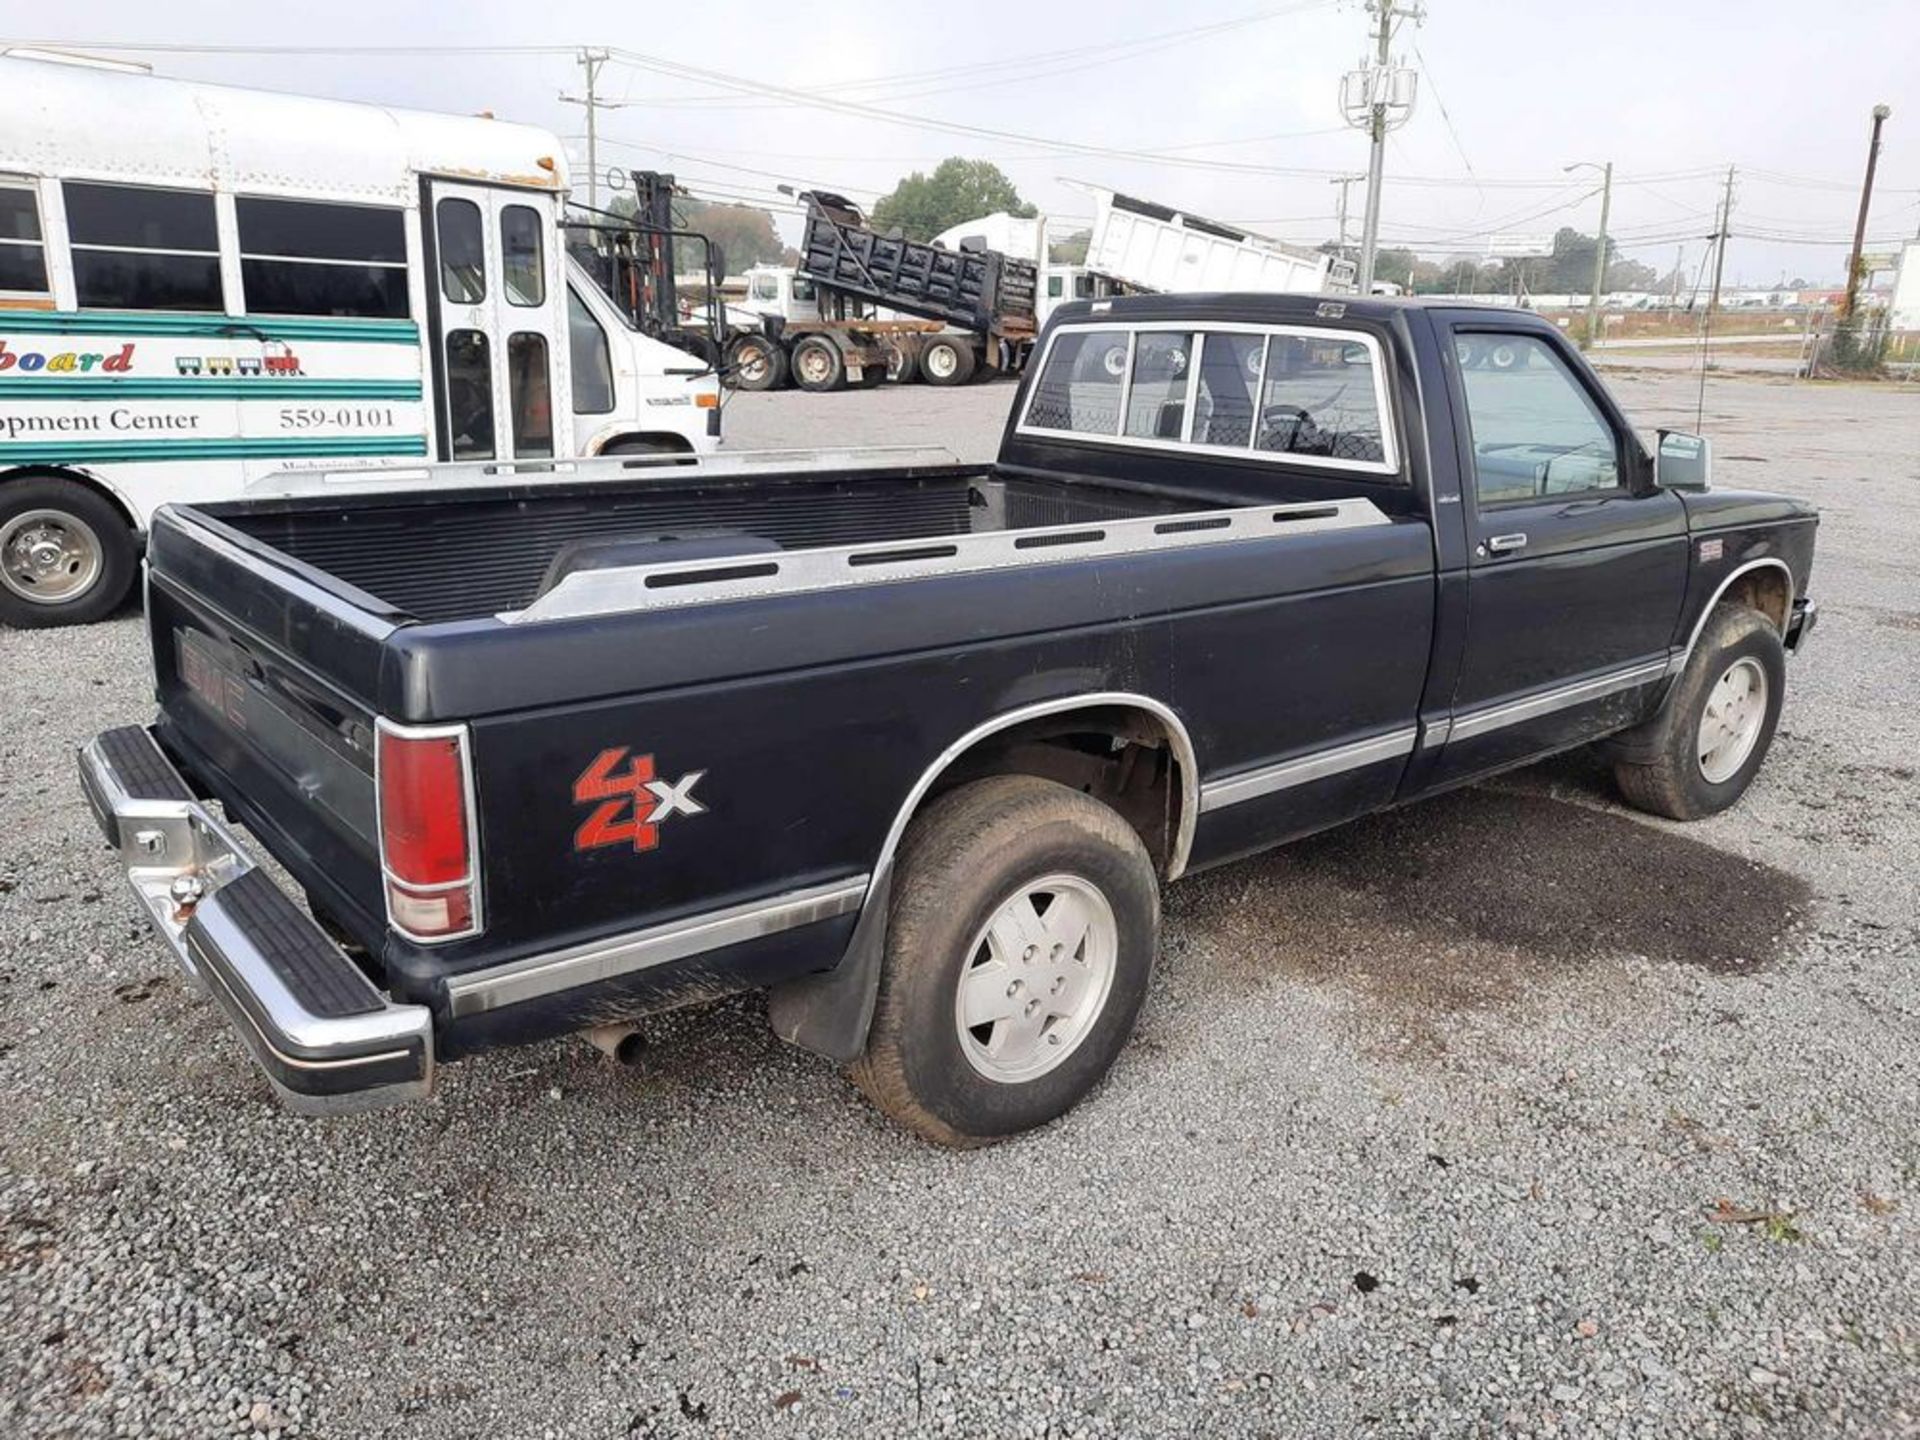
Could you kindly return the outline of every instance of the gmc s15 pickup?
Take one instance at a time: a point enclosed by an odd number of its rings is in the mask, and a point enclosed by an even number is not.
[[[1058,1116],[1097,1083],[1132,1030],[1157,952],[1160,885],[1188,872],[1585,743],[1604,740],[1629,803],[1675,820],[1711,815],[1738,800],[1765,757],[1784,700],[1785,661],[1816,618],[1806,594],[1817,516],[1796,500],[1707,488],[1707,442],[1667,433],[1649,455],[1601,382],[1553,327],[1521,312],[1315,296],[1190,296],[1066,305],[1042,336],[993,465],[716,460],[680,467],[595,461],[533,482],[510,467],[450,467],[434,497],[329,483],[315,496],[170,508],[153,528],[146,597],[160,713],[152,725],[104,732],[80,755],[85,794],[156,926],[292,1106],[321,1111],[426,1095],[442,1063],[745,988],[763,988],[779,1035],[843,1063],[880,1108],[935,1140],[962,1145],[1010,1135]],[[305,888],[304,910],[247,854],[231,820]]]

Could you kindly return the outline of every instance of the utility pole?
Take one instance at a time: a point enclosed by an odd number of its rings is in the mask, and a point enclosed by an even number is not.
[[[1845,297],[1839,318],[1844,322],[1852,317],[1856,305],[1861,273],[1862,251],[1881,139],[1882,128],[1891,111],[1887,104],[1879,104],[1873,107],[1870,146],[1850,256]]]
[[[599,172],[597,142],[597,111],[601,108],[618,108],[614,105],[598,100],[596,92],[597,78],[600,68],[609,59],[609,52],[603,48],[583,47],[578,53],[578,60],[585,70],[585,96],[579,97],[562,94],[558,97],[562,102],[583,105],[585,110],[588,181],[588,205],[590,209],[598,210]]]
[[[1600,297],[1604,289],[1606,265],[1608,254],[1608,225],[1610,209],[1611,176],[1612,166],[1610,161],[1601,164],[1590,162],[1578,162],[1563,167],[1563,174],[1582,168],[1597,169],[1602,172],[1602,201],[1593,277],[1586,317],[1586,344],[1591,347],[1598,339]]]
[[[1360,175],[1345,175],[1330,180],[1329,183],[1341,187],[1337,210],[1338,228],[1338,247],[1340,258],[1346,259],[1349,191],[1351,184],[1367,177]]]
[[[1592,347],[1600,338],[1599,304],[1604,289],[1609,246],[1608,226],[1610,215],[1610,203],[1612,166],[1610,161],[1604,164],[1601,213],[1597,240],[1594,276],[1588,309],[1587,326],[1588,344]]]
[[[1713,238],[1717,241],[1712,281],[1705,317],[1706,324],[1710,326],[1720,295],[1732,204],[1735,167],[1730,164],[1726,177],[1717,231]]]
[[[1368,130],[1371,142],[1367,196],[1357,288],[1360,295],[1370,295],[1374,278],[1380,216],[1386,133],[1405,123],[1414,108],[1415,72],[1392,65],[1391,44],[1397,19],[1408,18],[1417,21],[1425,17],[1418,0],[1367,0],[1366,9],[1377,17],[1373,62],[1343,76],[1342,107],[1348,125]]]

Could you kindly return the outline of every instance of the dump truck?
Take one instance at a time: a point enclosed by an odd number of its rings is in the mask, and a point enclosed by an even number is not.
[[[953,248],[876,231],[851,201],[830,192],[810,191],[798,195],[808,212],[798,262],[787,284],[812,289],[808,314],[766,313],[757,329],[736,338],[728,350],[733,381],[743,389],[774,389],[789,378],[800,388],[819,391],[893,378],[947,385],[964,383],[978,373],[1021,370],[1035,340],[1038,269],[1032,262],[969,243]]]

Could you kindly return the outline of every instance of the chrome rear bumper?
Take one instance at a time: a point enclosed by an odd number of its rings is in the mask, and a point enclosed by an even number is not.
[[[128,881],[187,975],[221,1004],[286,1106],[304,1114],[331,1114],[422,1098],[433,1088],[432,1014],[425,1006],[392,1004],[246,854],[230,829],[198,801],[146,728],[127,727],[102,733],[78,752],[81,787],[109,845],[118,850]]]

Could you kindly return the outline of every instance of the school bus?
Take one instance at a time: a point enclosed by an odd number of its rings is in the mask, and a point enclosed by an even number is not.
[[[539,127],[165,79],[122,65],[0,54],[0,623],[35,626],[91,621],[112,612],[130,591],[151,514],[166,502],[232,498],[287,469],[397,467],[431,487],[437,461],[489,461],[538,469],[589,455],[711,451],[721,440],[719,379],[702,359],[641,334],[567,253],[557,231],[569,179],[559,138]]]

